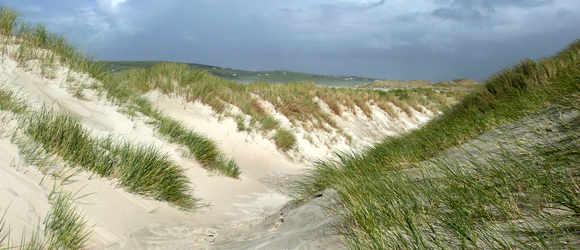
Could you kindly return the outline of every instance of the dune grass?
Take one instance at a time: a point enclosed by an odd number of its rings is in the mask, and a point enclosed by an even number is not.
[[[460,156],[454,155],[435,158],[422,168],[412,170],[378,171],[374,177],[363,175],[357,176],[367,183],[360,192],[347,192],[340,188],[341,201],[347,210],[336,210],[344,219],[340,227],[352,249],[577,249],[580,239],[577,229],[580,224],[578,219],[579,181],[577,177],[579,165],[578,154],[580,147],[579,116],[571,123],[554,119],[555,114],[548,117],[538,117],[534,120],[547,124],[534,125],[527,124],[519,125],[531,132],[536,140],[532,143],[509,133],[485,143],[490,148],[470,149]],[[361,183],[349,183],[349,189]]]
[[[293,147],[296,143],[296,139],[294,135],[289,131],[285,129],[281,128],[277,128],[273,138],[278,148],[283,151],[287,151]]]
[[[58,64],[70,68],[72,72],[84,72],[101,83],[88,84],[91,88],[108,90],[107,96],[126,106],[136,108],[131,111],[139,111],[141,103],[134,91],[144,92],[158,88],[163,94],[176,94],[191,102],[196,101],[209,105],[219,114],[228,113],[230,105],[238,107],[243,114],[251,117],[248,121],[238,114],[230,114],[238,119],[238,124],[246,124],[238,127],[248,130],[257,130],[263,132],[285,151],[292,149],[297,143],[292,127],[301,127],[307,130],[318,129],[329,131],[333,129],[343,132],[335,123],[330,114],[321,110],[319,102],[323,102],[337,115],[342,115],[344,111],[355,112],[360,109],[366,117],[372,117],[371,105],[375,105],[394,118],[400,116],[390,104],[394,104],[408,116],[413,117],[412,108],[422,112],[421,105],[434,112],[444,109],[450,105],[442,101],[431,102],[424,98],[416,98],[408,104],[406,100],[402,100],[396,95],[374,90],[355,90],[348,88],[330,88],[317,86],[311,83],[292,83],[281,85],[275,85],[266,83],[240,84],[213,76],[206,71],[191,69],[186,64],[162,63],[146,69],[133,69],[110,75],[105,75],[104,64],[95,62],[88,56],[66,41],[64,37],[50,33],[42,24],[34,26],[18,20],[19,12],[3,6],[0,19],[0,33],[4,35],[2,51],[18,62],[20,67],[28,68],[31,62],[38,64],[42,77],[53,78]],[[287,117],[291,123],[291,127],[284,126],[262,107],[260,99],[272,104],[276,111]],[[80,98],[87,84],[71,84],[68,89]],[[220,169],[222,165],[219,160],[204,166],[209,169]],[[283,137],[275,135],[279,128],[289,132]],[[18,44],[16,50],[8,48],[7,44]],[[431,90],[430,96],[445,96]],[[156,124],[169,119],[160,119]],[[290,140],[286,139],[291,135],[295,138]],[[215,159],[226,159],[223,155]],[[413,93],[417,90],[404,90]],[[184,140],[174,139],[176,143]],[[146,112],[140,112],[146,115],[152,115]]]
[[[31,236],[27,237],[25,233],[22,234],[22,242],[18,245],[10,245],[10,241],[11,229],[6,229],[6,224],[5,212],[0,219],[0,249],[16,249],[25,250],[48,249],[64,249],[77,250],[86,249],[86,243],[91,232],[88,227],[87,223],[79,211],[78,206],[73,203],[75,199],[71,193],[58,190],[54,187],[49,196],[51,207],[43,223],[44,229],[38,228],[33,231]]]
[[[210,106],[218,113],[225,113],[228,109],[228,105],[233,105],[238,107],[245,114],[251,116],[248,128],[258,128],[258,130],[267,132],[280,126],[280,122],[268,115],[256,99],[252,97],[251,92],[244,90],[245,86],[237,83],[231,82],[215,77],[204,71],[190,69],[187,65],[174,63],[162,63],[147,69],[129,70],[112,75],[117,88],[121,88],[137,90],[143,93],[152,90],[159,89],[163,94],[172,95],[178,95],[190,102],[199,101]],[[239,123],[244,123],[243,118],[240,117]]]
[[[29,108],[27,104],[25,99],[21,97],[17,97],[14,91],[12,91],[6,88],[1,84],[0,85],[0,110],[4,110],[14,112],[12,113],[17,113],[21,114],[26,112]]]
[[[86,249],[85,245],[90,234],[87,223],[78,211],[78,206],[74,205],[74,198],[72,194],[67,192],[57,191],[59,192],[53,192],[49,195],[49,199],[51,202],[51,209],[44,222],[45,228],[45,234],[49,233],[49,241],[47,249]]]
[[[87,73],[93,77],[98,78],[103,74],[102,64],[95,63],[92,58],[73,45],[67,42],[66,37],[49,32],[43,24],[33,25],[20,20],[20,12],[3,5],[0,10],[0,32],[3,46],[2,51],[3,54],[8,54],[12,59],[16,60],[19,66],[25,68],[29,67],[31,62],[37,62],[40,67],[42,75],[48,78],[54,78],[54,70],[57,63],[68,68],[73,71]],[[8,45],[18,45],[11,51],[8,47]]]
[[[233,178],[239,178],[241,173],[240,169],[234,159],[229,158],[219,151],[217,144],[213,141],[205,136],[196,132],[189,128],[181,122],[163,113],[161,110],[154,108],[152,103],[144,97],[137,95],[126,88],[121,87],[114,81],[106,81],[104,86],[108,91],[108,99],[123,105],[119,102],[125,102],[128,107],[128,113],[135,115],[138,112],[150,118],[149,123],[154,126],[157,133],[168,137],[170,141],[185,146],[191,155],[205,168],[216,173]]]
[[[41,109],[20,120],[20,125],[24,133],[50,153],[57,155],[70,165],[82,167],[84,170],[95,173],[102,177],[117,179],[118,185],[133,193],[150,196],[158,200],[166,201],[184,209],[192,209],[196,204],[197,200],[190,196],[191,190],[189,181],[183,174],[183,170],[171,162],[166,154],[162,154],[159,150],[151,146],[126,142],[110,137],[104,139],[94,138],[81,124],[79,118],[45,109]]]
[[[157,132],[170,138],[172,142],[176,142],[182,145],[185,145],[189,151],[201,165],[206,167],[211,170],[229,177],[235,178],[239,178],[241,173],[239,168],[233,159],[229,159],[219,152],[217,145],[212,141],[206,137],[185,128],[185,126],[181,122],[166,116],[160,116],[154,123],[156,124]]]
[[[21,236],[21,241],[19,245],[10,245],[10,235],[14,233],[10,227],[9,218],[4,217],[11,206],[8,206],[0,219],[0,249],[20,249],[24,250],[33,249],[85,249],[88,238],[91,232],[88,227],[83,215],[79,212],[79,208],[74,203],[77,198],[72,193],[61,190],[61,185],[69,179],[71,175],[65,167],[58,169],[57,165],[58,161],[54,154],[49,153],[42,147],[25,137],[18,136],[14,133],[12,140],[18,146],[20,155],[29,165],[33,165],[45,175],[49,174],[62,184],[55,184],[47,197],[51,206],[42,224],[45,226],[36,228],[29,237],[23,232]],[[43,185],[45,180],[44,177],[38,185]]]
[[[394,118],[398,118],[399,114],[394,107],[399,108],[409,116],[413,117],[412,108],[422,112],[421,104],[435,113],[450,106],[452,103],[446,94],[424,89],[402,90],[391,92],[387,92],[375,90],[357,90],[349,88],[332,88],[317,86],[311,83],[290,83],[281,85],[265,83],[240,84],[215,77],[209,73],[201,70],[192,69],[185,64],[173,63],[160,63],[144,69],[133,69],[111,74],[112,80],[116,84],[113,88],[138,90],[143,93],[153,90],[159,90],[162,94],[179,96],[190,102],[198,101],[210,106],[215,112],[228,115],[236,119],[240,130],[258,130],[269,136],[281,150],[286,151],[295,146],[296,140],[291,127],[301,127],[307,130],[320,129],[327,131],[335,129],[342,134],[342,129],[336,124],[331,115],[343,116],[343,112],[355,112],[359,109],[366,117],[372,117],[373,113],[371,106],[375,105]],[[291,123],[289,128],[282,125],[272,114],[262,102],[266,101],[272,105],[275,111],[287,117]],[[332,113],[327,113],[320,108],[322,102],[330,108]],[[243,113],[230,113],[231,105],[237,107]],[[249,122],[245,120],[244,115],[250,116]],[[284,136],[277,131],[285,131]]]
[[[167,122],[175,125],[176,121],[154,109],[152,104],[145,99],[137,96],[131,89],[114,87],[119,85],[114,82],[112,78],[105,76],[104,64],[95,61],[89,56],[67,42],[65,37],[49,32],[43,24],[33,25],[19,20],[20,15],[18,11],[1,5],[0,12],[0,34],[2,34],[2,55],[7,55],[18,62],[19,66],[25,68],[32,67],[31,63],[37,63],[40,70],[40,75],[47,78],[54,78],[55,71],[58,65],[68,68],[67,79],[69,89],[77,98],[82,98],[82,91],[87,87],[99,90],[108,91],[107,97],[132,112],[139,112],[150,117],[154,120],[153,125],[164,135],[177,135],[176,133],[168,134],[163,134],[163,128],[168,126]],[[221,153],[215,143],[206,137],[179,123],[180,130],[188,135],[170,139],[175,142],[180,143],[190,149],[192,154],[206,168],[237,179],[240,174],[239,168],[233,159],[229,159]],[[91,83],[80,82],[74,75],[80,75],[76,73],[87,74],[95,80]],[[11,48],[7,45],[12,45],[16,48]]]
[[[6,229],[6,214],[7,210],[5,210],[0,218],[0,249],[2,249],[2,247],[6,244],[3,242],[7,241],[8,238],[9,240],[9,231],[7,232],[8,229]]]
[[[451,160],[437,165],[432,172],[424,168],[424,162],[438,155],[444,150],[462,143],[507,122],[519,120],[549,105],[560,105],[567,109],[578,109],[580,86],[580,40],[553,57],[536,61],[525,60],[490,77],[485,83],[485,88],[469,95],[461,102],[419,129],[401,136],[390,138],[361,152],[339,153],[337,161],[319,161],[302,182],[301,192],[305,198],[328,188],[337,189],[343,209],[336,212],[344,217],[341,229],[350,248],[357,249],[451,249],[576,248],[579,244],[567,246],[559,241],[562,237],[576,238],[576,232],[566,227],[577,228],[579,222],[568,215],[576,214],[578,182],[575,174],[578,168],[577,159],[578,127],[561,132],[569,139],[543,146],[528,147],[529,142],[511,143],[526,150],[518,153],[510,152],[478,163],[475,157]],[[559,224],[554,222],[571,220],[570,224]],[[466,161],[472,165],[465,167]],[[553,211],[562,212],[555,215]]]

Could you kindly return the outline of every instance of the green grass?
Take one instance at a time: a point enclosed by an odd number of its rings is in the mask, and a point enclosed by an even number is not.
[[[240,169],[235,160],[227,158],[224,154],[220,152],[216,143],[205,136],[198,133],[188,128],[181,122],[172,118],[161,111],[154,108],[152,103],[147,99],[127,90],[123,90],[126,92],[120,91],[114,93],[120,93],[119,97],[109,98],[115,100],[122,100],[130,102],[129,113],[133,113],[138,112],[151,118],[149,123],[155,126],[156,132],[164,136],[167,136],[171,142],[177,143],[186,147],[191,155],[205,168],[223,175],[234,178],[239,178],[241,173]]]
[[[60,191],[53,189],[49,196],[51,207],[43,223],[44,229],[38,228],[33,231],[31,236],[28,238],[24,232],[22,236],[22,241],[19,245],[13,246],[10,245],[10,235],[13,231],[4,232],[6,219],[4,213],[0,220],[0,249],[18,249],[23,250],[46,249],[66,249],[75,250],[86,249],[86,243],[91,232],[88,227],[87,223],[79,211],[78,206],[74,204],[74,198],[71,193]]]
[[[14,33],[14,30],[17,25],[18,18],[20,17],[20,12],[11,8],[2,5],[1,7],[0,5],[0,34],[4,36],[11,35]]]
[[[577,111],[580,89],[580,40],[553,57],[536,61],[525,60],[490,77],[485,83],[484,89],[469,95],[461,102],[419,129],[397,137],[390,138],[361,152],[338,154],[338,160],[319,161],[303,181],[301,191],[306,198],[330,187],[338,192],[343,210],[335,211],[343,217],[341,230],[349,247],[355,249],[475,249],[485,247],[493,249],[532,248],[546,249],[575,247],[559,243],[562,237],[576,238],[578,221],[574,218],[578,201],[577,162],[578,126],[560,132],[569,139],[549,144],[545,137],[530,148],[528,142],[511,142],[514,146],[526,149],[518,153],[507,152],[483,162],[476,162],[480,158],[454,159],[438,164],[432,169],[424,168],[425,161],[432,159],[448,148],[459,145],[505,123],[519,120],[552,104]],[[565,212],[562,216],[549,213],[550,209],[559,209]]]
[[[184,175],[182,169],[170,161],[167,156],[154,147],[140,144],[134,144],[109,137],[104,139],[94,138],[81,124],[78,118],[68,115],[42,109],[20,120],[20,125],[24,132],[30,139],[39,144],[48,152],[57,155],[72,166],[78,166],[87,171],[95,173],[102,177],[117,179],[118,185],[133,193],[150,196],[158,200],[166,201],[184,209],[192,209],[196,204],[197,200],[190,196],[191,190],[189,181]]]
[[[279,127],[279,122],[267,114],[256,100],[250,96],[250,92],[244,91],[245,86],[214,77],[204,71],[191,70],[185,64],[178,64],[162,63],[147,69],[133,70],[128,70],[111,76],[114,80],[110,81],[115,84],[111,88],[138,90],[142,92],[158,89],[164,94],[177,94],[183,97],[190,102],[198,101],[211,106],[217,113],[223,113],[227,111],[227,104],[238,106],[245,114],[251,114],[250,127],[256,127],[263,131],[268,131]]]
[[[11,229],[5,227],[6,218],[5,214],[9,208],[9,206],[0,219],[0,249],[39,249],[86,249],[85,243],[88,239],[90,232],[82,215],[78,212],[78,208],[74,203],[74,196],[70,193],[58,190],[59,185],[55,185],[48,197],[51,207],[43,223],[44,229],[37,228],[29,238],[23,232],[22,241],[19,246],[10,246],[10,239]],[[13,132],[12,141],[18,146],[20,155],[25,160],[27,164],[33,165],[45,175],[50,174],[55,178],[61,178],[62,182],[67,181],[70,177],[69,170],[65,167],[57,168],[57,159],[54,154],[49,153],[42,147],[28,138],[19,136],[17,132]],[[18,97],[12,92],[0,86],[0,93],[2,93],[2,104],[8,103],[13,105],[0,105],[1,110],[11,111],[16,114],[12,119],[24,119],[27,115],[34,115],[29,112],[26,101]],[[39,184],[42,185],[44,177]],[[8,245],[3,244],[5,240]]]
[[[29,108],[25,99],[21,97],[17,97],[14,91],[9,90],[3,86],[1,84],[0,86],[0,110],[4,110],[13,112],[14,113],[20,113],[18,114],[25,113]]]
[[[44,175],[51,173],[55,180],[60,179],[60,185],[55,184],[48,197],[51,207],[46,216],[42,224],[44,227],[39,227],[32,231],[32,235],[29,238],[24,232],[21,236],[22,240],[19,245],[11,246],[10,237],[12,230],[6,227],[6,223],[9,219],[4,216],[10,207],[6,208],[0,221],[0,249],[85,249],[88,238],[91,232],[77,205],[74,204],[76,199],[73,194],[60,190],[60,186],[69,179],[72,175],[66,173],[66,166],[61,169],[57,169],[57,161],[54,155],[47,152],[41,147],[33,142],[24,137],[13,138],[19,149],[19,152],[28,165],[33,165],[41,171]],[[44,177],[39,184],[43,186]]]
[[[191,154],[195,157],[197,161],[205,167],[211,170],[229,177],[237,178],[241,175],[239,168],[233,159],[228,159],[220,153],[216,144],[206,137],[193,132],[193,131],[185,129],[185,126],[180,122],[171,118],[164,116],[155,122],[158,133],[168,136],[172,141],[186,146]]]
[[[44,222],[45,228],[45,232],[50,235],[47,249],[86,249],[85,245],[89,237],[90,233],[87,223],[78,211],[78,206],[74,205],[74,198],[72,194],[65,192],[53,192],[48,196],[52,206],[50,211]]]
[[[10,231],[6,232],[6,214],[7,210],[5,210],[0,218],[0,249],[5,245],[5,241],[9,240],[9,232]]]
[[[293,134],[289,131],[285,129],[281,128],[277,128],[273,138],[278,148],[279,148],[283,151],[287,151],[292,148],[292,146],[296,144],[296,139]]]
[[[350,247],[356,249],[550,249],[577,249],[580,237],[576,229],[580,226],[578,204],[580,199],[578,174],[580,141],[578,116],[573,123],[565,123],[553,118],[558,114],[551,117],[538,117],[536,121],[555,121],[556,124],[542,124],[542,131],[537,128],[541,126],[519,125],[531,131],[537,139],[533,142],[507,134],[487,142],[493,152],[488,149],[473,149],[462,156],[453,155],[435,158],[423,168],[412,170],[376,171],[374,177],[365,174],[357,176],[365,181],[362,190],[359,182],[352,179],[341,182],[349,189],[358,186],[359,192],[350,192],[340,188],[341,201],[346,209],[336,211],[345,218],[340,227]]]
[[[102,77],[104,72],[102,64],[94,62],[92,58],[73,45],[67,42],[66,37],[49,32],[43,24],[33,25],[21,20],[19,11],[5,6],[0,6],[0,29],[2,49],[1,53],[17,61],[19,67],[28,68],[32,67],[31,63],[34,62],[38,64],[40,70],[39,74],[44,77],[49,78],[55,78],[55,70],[58,65],[69,68],[72,71],[86,73],[92,77],[97,78]]]

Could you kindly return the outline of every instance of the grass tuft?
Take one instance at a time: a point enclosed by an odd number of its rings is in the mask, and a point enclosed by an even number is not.
[[[78,206],[74,205],[74,199],[70,193],[62,192],[52,193],[50,194],[49,199],[52,205],[48,215],[45,220],[45,232],[50,235],[47,249],[84,249],[90,233],[87,227],[87,223],[78,211]]]
[[[189,180],[183,175],[183,170],[171,162],[166,155],[162,155],[158,149],[144,145],[135,145],[125,142],[120,142],[110,137],[103,139],[92,138],[88,131],[83,128],[78,118],[68,115],[47,110],[43,109],[33,113],[28,117],[20,121],[24,133],[50,153],[60,156],[65,161],[74,166],[78,165],[85,170],[93,172],[103,177],[117,179],[119,185],[134,193],[150,196],[158,200],[162,200],[188,210],[195,206],[196,200],[190,196]]]
[[[14,91],[9,90],[0,85],[0,110],[4,110],[14,112],[12,113],[17,113],[21,114],[26,113],[29,108],[24,98],[20,97],[17,97]]]
[[[206,137],[198,134],[186,129],[182,123],[166,116],[159,116],[159,120],[155,123],[157,128],[157,133],[168,136],[172,141],[186,146],[191,154],[192,154],[201,165],[211,170],[232,178],[239,178],[240,172],[239,168],[233,159],[228,159],[220,153],[216,144]]]
[[[6,222],[6,214],[7,210],[5,210],[0,218],[0,247],[2,247],[6,244],[3,243],[8,239],[9,239],[9,232],[6,232],[5,224]]]
[[[286,129],[282,128],[277,128],[273,138],[275,143],[280,150],[284,151],[284,152],[289,150],[295,145],[297,140],[294,134]]]
[[[4,36],[8,36],[13,35],[16,27],[18,18],[21,16],[20,12],[14,9],[1,5],[0,6],[0,34]]]

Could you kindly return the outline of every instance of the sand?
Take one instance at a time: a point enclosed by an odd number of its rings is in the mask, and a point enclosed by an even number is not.
[[[216,115],[210,107],[197,103],[186,103],[180,98],[164,96],[156,92],[147,93],[149,98],[168,114],[215,141],[226,155],[235,159],[242,171],[241,178],[237,180],[209,173],[190,157],[184,157],[182,148],[156,135],[143,117],[130,117],[118,111],[119,107],[107,101],[92,90],[84,90],[80,100],[66,90],[68,69],[59,67],[55,71],[56,79],[42,78],[33,66],[23,70],[10,58],[3,58],[0,79],[8,87],[23,95],[35,109],[44,105],[79,116],[85,128],[90,129],[95,136],[115,135],[137,143],[153,145],[169,155],[171,160],[185,169],[188,177],[195,186],[193,195],[209,205],[192,212],[184,212],[165,203],[129,193],[117,187],[114,181],[93,176],[85,172],[76,173],[60,187],[81,197],[75,201],[91,228],[92,232],[87,244],[88,249],[338,249],[343,246],[333,227],[336,220],[324,208],[334,205],[332,192],[328,192],[301,205],[289,205],[293,192],[292,187],[314,160],[332,157],[333,151],[368,145],[386,136],[402,133],[429,119],[433,114],[416,112],[416,118],[393,119],[374,107],[375,115],[373,119],[364,116],[360,110],[349,113],[344,117],[333,117],[354,139],[356,145],[349,145],[337,134],[291,127],[299,139],[297,148],[289,153],[278,151],[275,145],[262,134],[237,131],[235,120]],[[40,228],[50,208],[48,195],[61,180],[41,173],[36,167],[26,164],[16,144],[10,140],[15,133],[16,120],[7,112],[2,112],[0,144],[0,213],[6,213],[6,226],[11,232],[9,241],[17,246],[24,231],[27,237]],[[291,125],[280,114],[276,114],[286,127]],[[87,80],[87,76],[77,75],[77,79]],[[307,135],[314,139],[306,140]]]

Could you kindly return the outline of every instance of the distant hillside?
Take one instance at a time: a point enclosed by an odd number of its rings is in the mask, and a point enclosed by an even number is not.
[[[275,83],[306,82],[312,82],[317,85],[336,86],[354,86],[358,88],[384,88],[389,89],[393,88],[397,89],[406,88],[430,88],[448,90],[471,91],[481,85],[470,79],[457,79],[446,82],[444,81],[435,83],[419,80],[406,81],[392,80],[381,80],[372,78],[356,76],[328,75],[311,74],[284,70],[268,71],[248,71],[194,63],[183,63],[194,69],[200,69],[205,70],[215,76],[228,80],[244,83],[260,82]],[[117,72],[130,69],[148,68],[164,62],[165,61],[103,61],[108,70]]]
[[[370,88],[393,89],[420,88],[439,89],[445,90],[466,91],[472,91],[482,85],[473,80],[469,79],[462,78],[449,81],[443,81],[435,83],[419,80],[406,81],[390,80],[377,80],[371,83],[363,83],[354,87],[361,88]]]
[[[275,83],[306,82],[313,82],[318,85],[337,86],[351,86],[376,81],[376,79],[363,77],[353,76],[323,75],[295,72],[283,70],[271,71],[247,71],[193,63],[184,63],[192,68],[197,69],[202,69],[207,71],[213,75],[218,77],[242,83],[262,82]],[[147,68],[163,62],[161,61],[106,61],[103,62],[110,71],[121,71],[129,69],[142,68]]]

